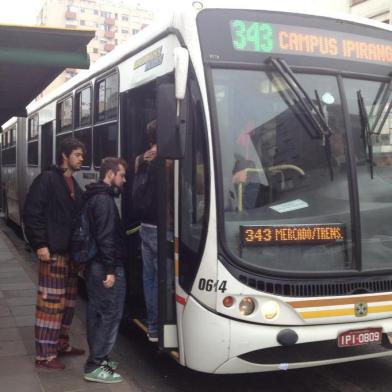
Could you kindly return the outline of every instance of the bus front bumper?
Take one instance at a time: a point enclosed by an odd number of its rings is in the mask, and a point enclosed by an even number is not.
[[[212,312],[204,307],[190,296],[184,310],[183,327],[185,360],[188,367],[202,372],[222,374],[260,372],[292,369],[340,363],[387,356],[392,356],[392,346],[385,335],[392,333],[392,318],[353,323],[299,326],[274,326],[255,324],[229,319]],[[383,345],[377,344],[369,344],[358,346],[339,348],[337,342],[337,337],[342,333],[353,330],[361,330],[369,328],[381,328],[383,333]],[[283,330],[288,328],[296,333],[298,337],[297,343],[287,346],[283,346],[278,343],[277,336]]]

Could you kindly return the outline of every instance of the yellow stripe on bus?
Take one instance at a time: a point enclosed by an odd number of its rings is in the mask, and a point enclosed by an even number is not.
[[[335,309],[327,310],[313,311],[299,312],[300,316],[305,319],[318,318],[336,317],[349,316],[355,316],[354,309],[344,308],[346,309]],[[392,312],[392,305],[385,305],[383,306],[376,306],[368,308],[368,314],[377,313]]]
[[[373,302],[383,302],[392,301],[392,294],[387,294],[385,295],[376,295],[356,296],[337,298],[310,300],[288,301],[288,304],[295,308],[316,307],[328,306],[339,305],[350,305],[350,304],[354,305],[355,303],[362,302],[372,303]]]
[[[331,309],[333,310],[314,311],[300,312],[300,316],[305,319],[314,318],[334,317],[337,316],[355,316],[354,309]]]
[[[368,309],[368,313],[377,313],[388,312],[392,311],[392,305],[386,305],[384,306],[378,306],[372,307]]]

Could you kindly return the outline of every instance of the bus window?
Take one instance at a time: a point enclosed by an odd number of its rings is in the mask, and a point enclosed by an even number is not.
[[[37,139],[38,137],[38,114],[37,114],[33,116],[28,120],[28,141]]]
[[[73,102],[72,97],[68,97],[62,101],[57,104],[57,133],[63,132],[68,130],[72,128],[72,119],[73,113],[72,106]]]
[[[16,163],[16,146],[11,144],[11,131],[9,130],[4,133],[4,144],[2,152],[2,164],[5,165],[15,165]]]
[[[41,130],[41,170],[47,170],[53,163],[53,121],[50,121],[42,125]]]
[[[118,75],[119,74],[115,73],[100,81],[96,85],[96,98],[95,96],[96,104],[95,102],[96,114],[95,119],[97,122],[106,121],[111,119],[115,119],[117,115],[118,103]]]
[[[28,142],[27,152],[27,162],[29,166],[38,166],[38,140],[33,140],[35,141]]]
[[[62,141],[65,139],[69,137],[73,137],[72,132],[68,132],[68,133],[61,134],[56,136],[56,160],[57,158],[57,154],[59,150],[59,147]]]
[[[219,128],[222,181],[221,203],[224,208],[224,234],[228,250],[250,268],[295,272],[312,272],[316,273],[347,270],[355,268],[352,256],[351,216],[346,155],[346,139],[339,88],[336,78],[330,75],[296,74],[297,79],[310,98],[319,105],[333,133],[324,144],[322,135],[317,133],[306,117],[291,89],[276,73],[242,70],[215,69],[213,73]],[[302,232],[292,244],[281,246],[282,241],[286,241],[285,229],[302,225],[301,230],[309,229],[308,225],[326,225],[332,222],[340,225],[345,231],[334,244],[303,241]],[[243,246],[244,240],[241,230],[249,225],[264,227],[271,226],[284,228],[276,235],[267,227],[265,241],[259,246]]]
[[[94,166],[99,167],[101,163],[102,159],[108,156],[117,156],[117,151],[118,129],[117,122],[108,125],[96,126],[94,129],[93,141],[94,159]]]
[[[10,130],[10,145],[12,146],[16,144],[16,131],[14,128]]]
[[[92,132],[91,128],[86,128],[88,129],[79,130],[74,132],[74,137],[80,141],[85,145],[86,151],[86,155],[84,156],[83,167],[90,167],[92,162]]]
[[[206,227],[207,195],[207,165],[206,134],[204,124],[204,118],[200,93],[195,79],[190,80],[188,117],[187,142],[185,153],[185,157],[182,162],[180,173],[181,182],[180,187],[180,241],[179,252],[180,266],[179,270],[180,276],[180,284],[185,290],[189,291],[196,275],[201,258],[201,253],[203,249]]]
[[[91,91],[91,87],[89,87],[84,89],[76,94],[76,122],[75,127],[77,128],[90,125],[92,120],[91,113],[91,100],[92,96]]]
[[[361,111],[359,103],[359,95],[363,101],[363,109],[367,114],[371,131],[374,126],[377,112],[383,107],[381,104],[386,91],[388,92],[389,80],[384,82],[374,80],[348,79],[343,80],[348,103],[356,163],[356,167],[361,215],[362,267],[367,270],[390,268],[392,253],[392,228],[390,224],[392,213],[391,201],[392,187],[392,177],[391,173],[392,163],[392,114],[384,111],[383,115],[387,115],[384,125],[381,129],[370,135],[372,147],[372,154],[369,153],[366,131],[361,120]]]
[[[28,166],[38,166],[38,143],[39,131],[38,126],[39,128],[38,114],[32,116],[28,121],[28,128],[27,139],[28,137],[27,146],[27,162]]]

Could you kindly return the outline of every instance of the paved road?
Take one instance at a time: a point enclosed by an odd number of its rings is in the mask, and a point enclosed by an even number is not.
[[[148,343],[144,335],[133,326],[122,331],[115,349],[115,359],[120,360],[122,373],[126,376],[127,384],[109,390],[121,391],[170,392],[202,392],[218,391],[233,392],[259,392],[263,391],[274,392],[300,392],[304,391],[327,392],[392,392],[392,359],[388,358],[363,361],[324,367],[260,374],[216,376],[195,372],[180,366],[165,354],[157,353],[155,345]],[[21,262],[28,263],[30,257],[23,244],[11,230],[0,227],[12,241],[20,255]],[[84,301],[80,300],[77,309],[77,318],[82,321],[79,328],[83,328],[84,322]],[[98,384],[95,390],[90,384],[88,390],[107,391]],[[0,378],[0,392],[2,390]],[[66,389],[75,391],[80,389]]]

